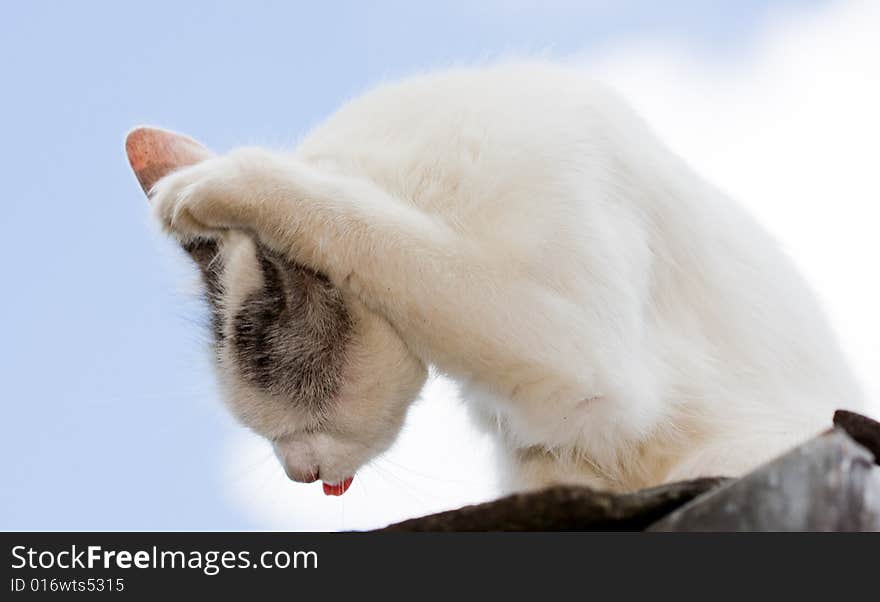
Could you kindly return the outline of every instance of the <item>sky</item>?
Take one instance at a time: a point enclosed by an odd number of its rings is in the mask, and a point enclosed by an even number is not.
[[[132,126],[148,123],[186,132],[220,152],[241,145],[288,146],[345,100],[378,81],[448,65],[538,54],[574,65],[621,90],[669,144],[701,172],[745,204],[783,243],[819,293],[869,394],[879,400],[880,292],[875,276],[880,240],[875,234],[880,196],[876,167],[880,96],[880,14],[877,1],[623,1],[266,2],[156,2],[7,2],[0,11],[0,173],[3,183],[0,247],[3,281],[0,306],[0,530],[148,530],[335,529],[364,528],[495,496],[492,446],[469,426],[452,382],[433,380],[411,413],[398,445],[360,475],[342,498],[324,498],[319,487],[288,483],[266,444],[234,423],[218,399],[207,351],[202,306],[191,297],[193,270],[150,222],[145,200],[126,164],[121,141]]]

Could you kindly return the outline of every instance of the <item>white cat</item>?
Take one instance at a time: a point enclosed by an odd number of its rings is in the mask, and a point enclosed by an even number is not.
[[[565,482],[623,491],[700,475],[738,475],[830,425],[834,408],[859,406],[860,395],[818,304],[779,246],[743,209],[697,175],[662,145],[622,101],[576,72],[540,62],[446,71],[383,86],[347,104],[288,154],[244,148],[162,178],[152,192],[156,213],[167,230],[186,243],[209,240],[218,245],[222,301],[219,306],[219,372],[230,405],[243,422],[272,440],[291,477],[304,482],[322,478],[333,493],[343,492],[355,470],[392,444],[431,364],[459,381],[475,420],[496,436],[504,451],[506,483],[514,490]],[[270,386],[279,371],[253,376],[286,354],[302,354],[297,343],[268,354],[265,341],[281,339],[241,317],[271,314],[272,302],[248,309],[264,288],[280,299],[278,261],[307,267],[338,289],[347,317],[340,318],[344,361],[321,403],[295,401],[291,387]],[[314,333],[328,332],[321,320]]]

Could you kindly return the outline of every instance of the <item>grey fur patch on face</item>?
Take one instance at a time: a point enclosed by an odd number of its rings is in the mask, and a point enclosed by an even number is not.
[[[322,414],[339,390],[343,374],[346,348],[353,331],[352,321],[341,292],[332,285],[326,277],[307,268],[292,263],[257,243],[257,257],[263,278],[263,287],[249,295],[231,319],[228,341],[223,342],[233,352],[240,378],[268,393],[285,399],[315,414]]]

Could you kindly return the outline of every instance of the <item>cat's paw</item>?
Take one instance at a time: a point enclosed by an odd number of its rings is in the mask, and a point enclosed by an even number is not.
[[[273,155],[259,149],[242,149],[224,156],[215,157],[172,173],[158,181],[149,193],[154,213],[165,230],[182,241],[216,236],[229,229],[255,229],[255,218],[260,212],[260,203],[265,201],[265,189],[268,175],[277,161]]]

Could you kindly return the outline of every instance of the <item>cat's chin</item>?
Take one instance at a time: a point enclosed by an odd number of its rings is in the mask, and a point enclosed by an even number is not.
[[[326,482],[322,483],[325,495],[330,496],[341,496],[347,491],[352,483],[354,476],[350,476],[334,484],[328,483]]]

